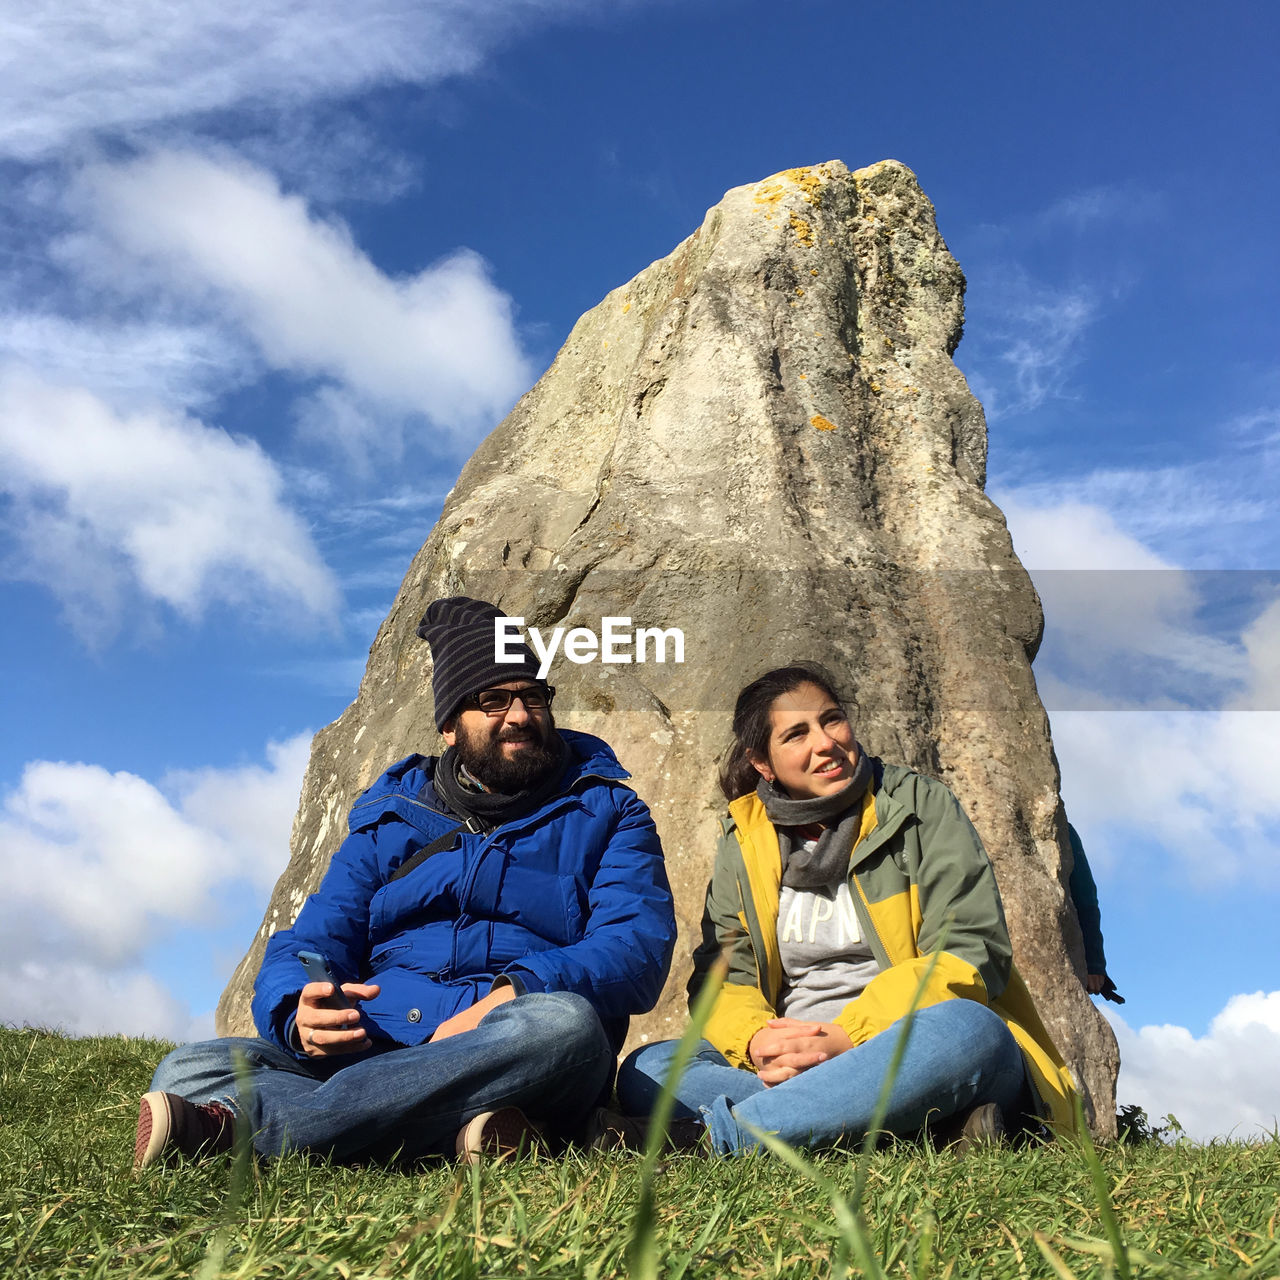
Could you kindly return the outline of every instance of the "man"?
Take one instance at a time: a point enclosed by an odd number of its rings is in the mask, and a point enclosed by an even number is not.
[[[1083,941],[1086,964],[1085,989],[1091,995],[1100,995],[1112,1002],[1123,1004],[1125,1000],[1108,974],[1105,954],[1097,887],[1079,835],[1072,824],[1068,823],[1068,836],[1073,855],[1073,864],[1068,883],[1069,894],[1075,907]]]
[[[292,928],[270,938],[256,985],[252,1011],[261,1039],[223,1039],[180,1047],[161,1063],[140,1108],[134,1167],[178,1154],[226,1150],[238,1121],[264,1156],[305,1149],[345,1160],[454,1153],[464,1160],[574,1135],[609,1087],[629,1016],[652,1008],[665,981],[675,937],[673,907],[657,834],[646,806],[622,781],[628,776],[604,742],[590,735],[557,730],[550,708],[554,690],[537,677],[537,661],[526,647],[518,664],[495,661],[495,606],[463,596],[432,602],[417,631],[432,647],[434,716],[448,747],[442,758],[411,756],[390,768],[351,809],[348,836]],[[352,1007],[335,1007],[331,983],[308,980],[299,953],[321,953]]]

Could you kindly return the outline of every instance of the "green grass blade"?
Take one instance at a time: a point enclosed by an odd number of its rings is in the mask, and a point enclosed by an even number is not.
[[[944,948],[950,921],[946,921],[937,945],[919,979],[903,1018],[889,1066],[879,1092],[869,1128],[863,1139],[855,1172],[854,1202],[860,1207],[864,1196],[870,1158],[875,1149],[884,1119],[887,1114],[892,1092],[908,1043],[910,1033],[920,1001]]]
[[[249,1162],[237,1209],[229,1214],[231,1157],[188,1160],[140,1179],[129,1176],[138,1100],[170,1043],[114,1037],[68,1038],[36,1030],[0,1027],[0,1276],[8,1280],[238,1280],[482,1280],[610,1280],[627,1274],[642,1161],[589,1152],[488,1167],[478,1182],[450,1161],[348,1166],[297,1153]],[[898,1280],[1119,1280],[1119,1255],[1102,1230],[1089,1171],[1073,1140],[995,1150],[971,1162],[901,1143],[874,1156],[859,1207],[869,1228],[861,1243],[851,1223],[854,1159],[799,1153],[822,1176],[816,1180],[781,1154],[730,1160],[659,1159],[653,1169],[651,1269],[666,1280],[826,1280],[835,1265],[875,1280],[881,1270]],[[1185,1138],[1177,1144],[1149,1143],[1123,1150],[1097,1145],[1133,1276],[1148,1280],[1280,1280],[1280,1142],[1274,1138],[1197,1143]]]
[[[253,1153],[252,1137],[245,1114],[253,1093],[252,1076],[242,1050],[234,1049],[231,1056],[237,1087],[237,1103],[232,1160],[227,1193],[222,1210],[220,1223],[214,1232],[204,1257],[192,1280],[211,1280],[222,1273],[232,1229],[232,1220],[238,1215],[244,1200]]]
[[[236,1081],[238,1106],[236,1110],[232,1164],[229,1182],[226,1213],[228,1220],[239,1211],[243,1203],[253,1161],[252,1134],[247,1116],[254,1093],[253,1077],[244,1053],[237,1047],[232,1051],[231,1058]]]
[[[657,1248],[653,1185],[654,1173],[675,1105],[675,1091],[691,1060],[709,1019],[728,970],[727,958],[721,956],[712,966],[691,1010],[690,1022],[679,1041],[668,1074],[651,1115],[641,1167],[641,1186],[633,1220],[631,1241],[628,1250],[629,1273],[633,1280],[657,1280]]]
[[[1084,1116],[1082,1098],[1075,1094],[1075,1108],[1080,1152],[1089,1172],[1104,1231],[1111,1246],[1116,1267],[1122,1280],[1131,1280],[1131,1264],[1127,1247],[1111,1202],[1110,1189]]]
[[[832,1266],[832,1278],[837,1280],[847,1273],[849,1256],[855,1258],[864,1275],[872,1280],[887,1280],[887,1276],[876,1254],[860,1198],[856,1195],[851,1199],[797,1150],[774,1135],[757,1129],[745,1122],[739,1122],[774,1155],[805,1178],[828,1198],[840,1235],[840,1246]]]
[[[1060,1280],[1076,1280],[1075,1275],[1060,1255],[1053,1249],[1048,1240],[1041,1232],[1037,1231],[1034,1235],[1034,1240],[1039,1250]]]

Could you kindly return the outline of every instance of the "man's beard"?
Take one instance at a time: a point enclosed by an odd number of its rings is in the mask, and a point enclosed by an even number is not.
[[[455,741],[455,746],[462,764],[469,774],[491,791],[502,794],[513,795],[540,782],[559,760],[559,754],[552,745],[555,735],[554,720],[544,726],[532,719],[521,729],[504,728],[495,735],[480,733],[473,737],[459,719]],[[525,738],[530,744],[511,757],[502,754],[502,742]]]

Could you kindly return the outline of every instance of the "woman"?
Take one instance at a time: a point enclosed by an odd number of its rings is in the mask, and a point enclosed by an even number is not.
[[[896,1134],[916,1134],[927,1122],[968,1139],[991,1138],[1033,1114],[1068,1132],[1074,1127],[1073,1085],[1011,961],[1011,946],[993,873],[979,838],[954,797],[943,784],[864,754],[828,677],[812,666],[771,670],[741,691],[733,719],[734,742],[719,781],[730,803],[708,893],[689,996],[695,996],[717,956],[725,952],[730,966],[694,1060],[676,1089],[676,1116],[704,1121],[715,1152],[727,1154],[760,1146],[751,1129],[773,1133],[794,1146],[823,1147],[865,1135],[913,998],[917,1009],[882,1127]],[[624,1111],[646,1115],[653,1107],[676,1043],[667,1042],[637,1050],[623,1065],[617,1088]]]

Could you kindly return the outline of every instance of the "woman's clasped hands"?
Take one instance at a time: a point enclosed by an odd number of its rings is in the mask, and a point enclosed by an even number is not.
[[[755,1033],[749,1042],[748,1051],[761,1081],[768,1086],[777,1085],[852,1048],[853,1044],[846,1032],[836,1023],[805,1021],[783,1017],[770,1020],[765,1027]]]

